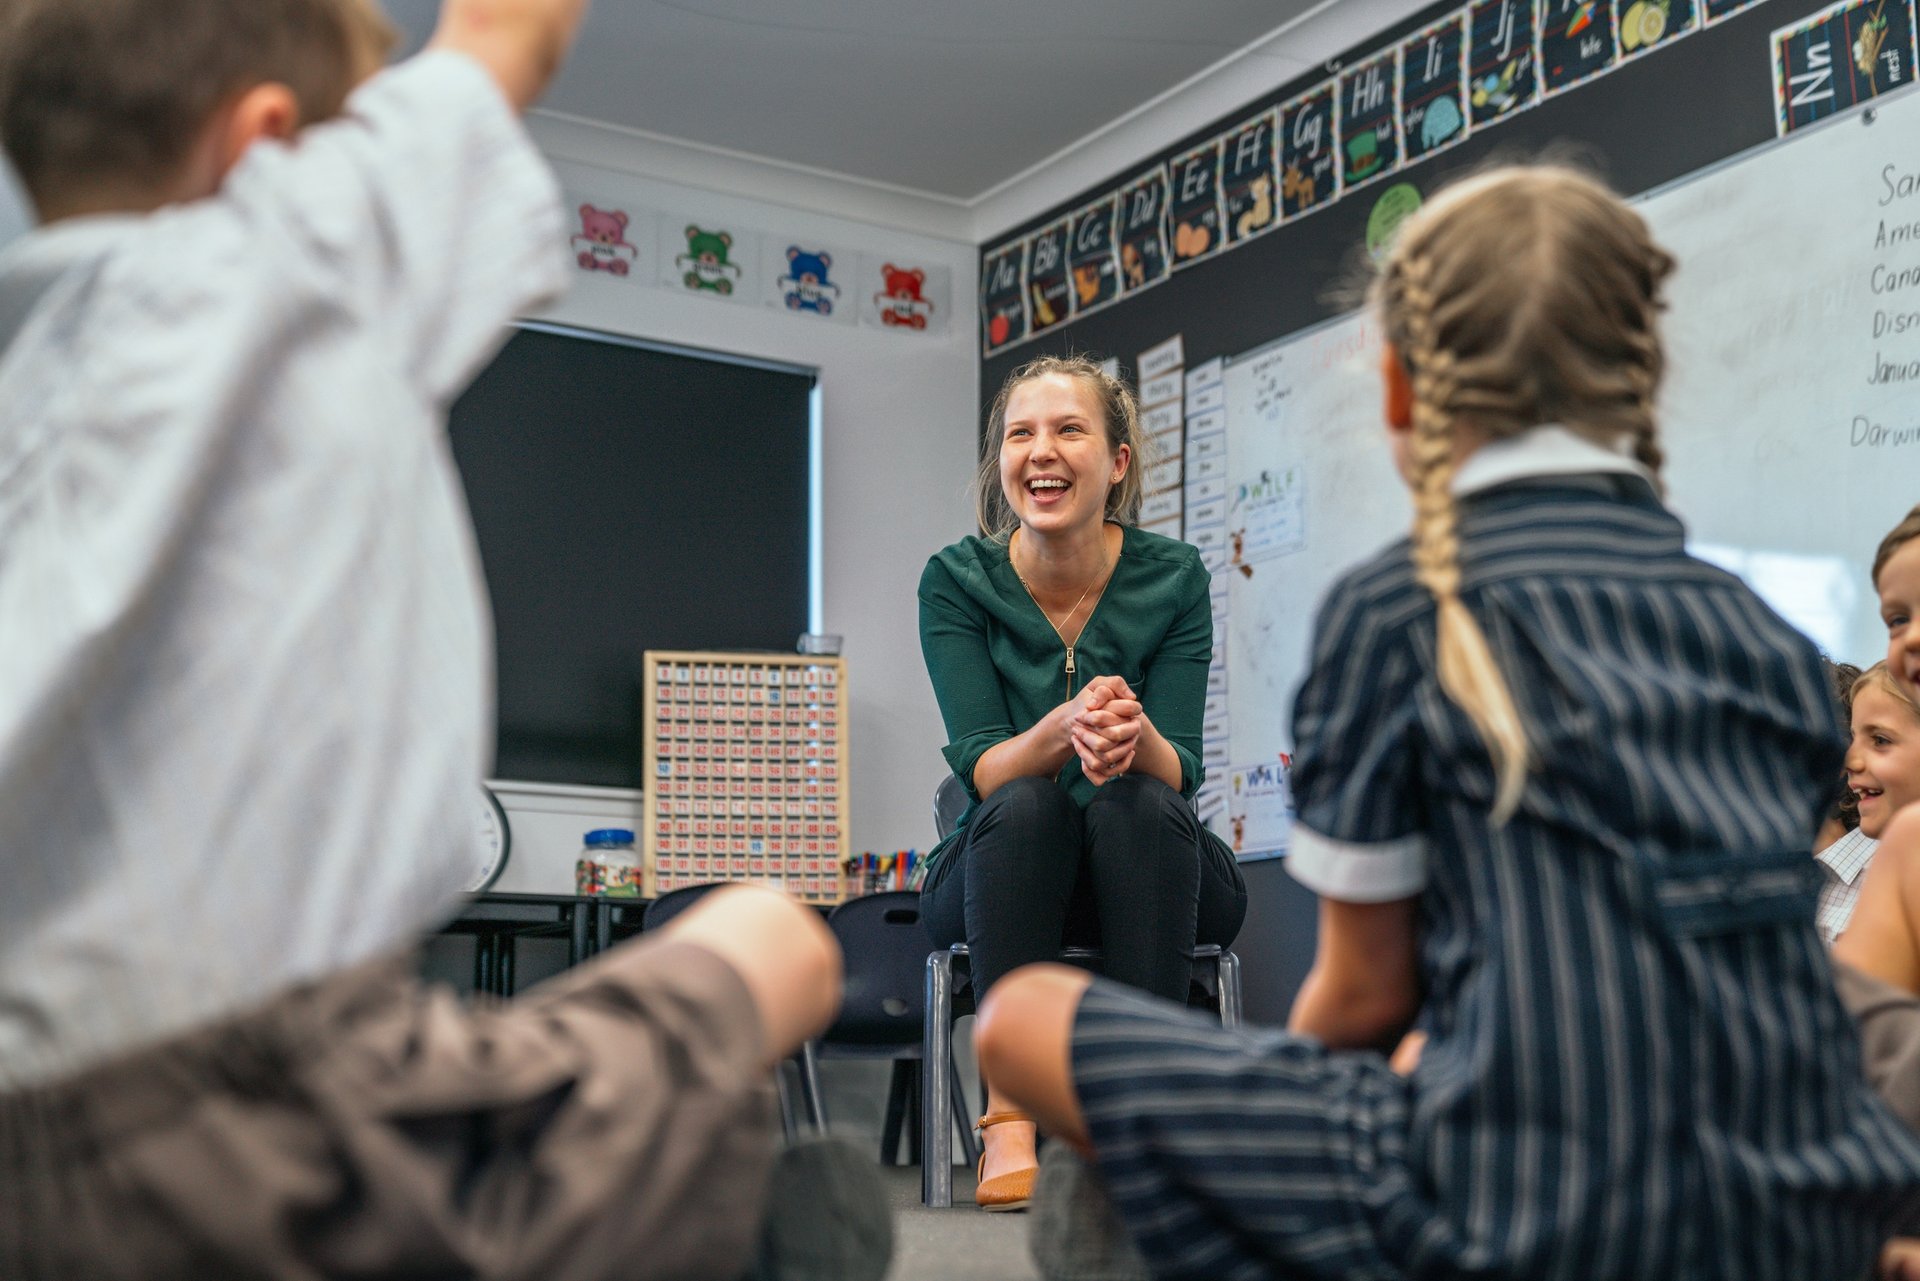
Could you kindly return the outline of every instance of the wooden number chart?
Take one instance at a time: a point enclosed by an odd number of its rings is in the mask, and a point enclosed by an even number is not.
[[[645,890],[649,896],[716,881],[753,879],[774,882],[802,901],[828,903],[843,899],[841,867],[848,854],[845,668],[842,658],[711,652],[647,651],[645,771]]]

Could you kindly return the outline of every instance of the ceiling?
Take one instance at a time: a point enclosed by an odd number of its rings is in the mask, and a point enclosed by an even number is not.
[[[1286,33],[1296,22],[1334,9],[1334,0],[745,0],[597,0],[567,67],[542,104],[543,114],[580,119],[715,152],[731,153],[969,206],[1046,167],[1052,158],[1226,61],[1271,88],[1310,68],[1325,52],[1289,49]],[[438,0],[385,0],[389,10],[416,44],[430,31]],[[1404,0],[1390,7],[1412,13],[1420,0]]]

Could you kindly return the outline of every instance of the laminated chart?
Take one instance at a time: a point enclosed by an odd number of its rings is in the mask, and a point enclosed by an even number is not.
[[[687,886],[747,878],[773,883],[804,902],[836,903],[845,898],[841,870],[849,852],[845,662],[841,658],[729,652],[646,651],[644,893],[649,897]]]

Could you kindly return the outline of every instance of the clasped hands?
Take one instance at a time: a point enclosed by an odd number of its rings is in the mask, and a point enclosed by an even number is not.
[[[1138,697],[1125,680],[1117,676],[1099,676],[1090,681],[1066,706],[1066,727],[1073,750],[1080,761],[1085,775],[1096,787],[1124,774],[1131,768],[1146,720]]]

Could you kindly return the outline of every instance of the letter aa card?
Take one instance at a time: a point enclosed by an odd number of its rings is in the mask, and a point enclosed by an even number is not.
[[[1532,104],[1538,93],[1535,7],[1541,0],[1480,0],[1471,7],[1468,60],[1470,125],[1477,128]]]
[[[1269,110],[1224,137],[1221,170],[1225,207],[1225,238],[1230,243],[1238,243],[1278,224],[1276,180],[1276,117]]]
[[[1180,268],[1216,252],[1221,244],[1220,171],[1221,144],[1218,139],[1177,159],[1170,166],[1172,188],[1170,220],[1173,231],[1173,267]]]
[[[1038,334],[1059,325],[1069,318],[1071,308],[1067,261],[1068,223],[1063,221],[1035,234],[1030,240],[1027,255],[1027,285],[1031,333]]]
[[[1283,106],[1280,112],[1282,217],[1290,219],[1333,199],[1338,192],[1339,169],[1334,121],[1336,84],[1332,80]]]
[[[1539,0],[1539,50],[1544,96],[1551,96],[1612,68],[1616,54],[1614,0]]]
[[[1120,242],[1121,283],[1124,294],[1148,287],[1168,274],[1168,250],[1165,226],[1167,182],[1165,169],[1156,169],[1122,190],[1120,214],[1121,223]]]
[[[1468,133],[1464,94],[1465,68],[1465,14],[1455,14],[1402,43],[1400,54],[1400,130],[1407,162],[1414,162],[1463,139]]]
[[[1119,284],[1116,248],[1116,230],[1119,196],[1111,194],[1072,215],[1070,222],[1069,262],[1074,294],[1074,312],[1079,314],[1105,304],[1118,296]]]
[[[990,354],[1024,338],[1027,332],[1027,314],[1025,305],[1026,241],[1017,241],[989,254],[983,264],[982,289],[982,313],[986,354]]]
[[[1916,58],[1914,16],[1909,0],[1843,0],[1799,23],[1772,33],[1777,129],[1783,135],[1910,83]]]
[[[1401,156],[1397,124],[1397,51],[1389,51],[1341,75],[1339,81],[1340,133],[1343,149],[1342,187],[1348,189],[1369,182],[1397,168]]]

